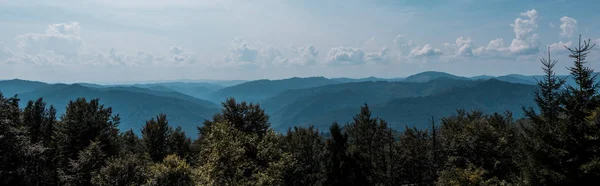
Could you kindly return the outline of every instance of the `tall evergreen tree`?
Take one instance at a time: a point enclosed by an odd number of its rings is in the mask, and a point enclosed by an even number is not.
[[[582,41],[580,35],[578,47],[572,48],[565,47],[572,53],[568,56],[574,59],[573,66],[568,68],[576,85],[568,85],[561,94],[557,93],[562,81],[554,76],[552,68],[556,61],[542,60],[547,76],[546,80],[537,84],[542,93],[536,93],[536,101],[541,113],[537,114],[531,109],[525,110],[529,120],[529,126],[524,126],[523,153],[527,161],[522,165],[527,183],[534,185],[577,185],[588,183],[597,182],[600,175],[600,163],[598,155],[600,147],[600,119],[598,113],[600,104],[597,90],[596,75],[593,70],[585,65],[587,56],[595,46],[588,41]]]
[[[352,158],[348,151],[348,135],[343,131],[341,126],[337,123],[333,123],[330,127],[330,132],[331,138],[326,140],[326,149],[325,172],[326,176],[325,185],[339,186],[362,185],[367,185],[367,179],[360,169],[356,160]]]
[[[79,98],[75,101],[70,101],[66,109],[65,114],[61,116],[61,121],[56,124],[56,136],[57,150],[59,150],[60,165],[64,167],[68,163],[69,159],[78,159],[78,152],[88,147],[92,141],[97,141],[106,155],[110,157],[119,153],[118,135],[118,126],[120,119],[118,115],[112,116],[112,108],[106,108],[100,104],[98,99],[94,99],[88,102],[85,98]]]
[[[185,133],[182,129],[181,127],[177,127],[168,137],[168,142],[169,154],[175,154],[180,157],[184,159],[189,161],[192,157],[191,156],[191,150],[192,140],[188,137],[187,137]]]
[[[361,109],[360,113],[355,116],[353,122],[347,126],[348,140],[350,145],[349,152],[359,159],[360,169],[367,178],[369,185],[391,185],[391,170],[390,163],[391,159],[389,151],[392,149],[390,145],[393,143],[394,139],[385,121],[376,118],[372,118],[368,105],[365,104]]]
[[[141,141],[145,151],[150,155],[151,159],[155,162],[159,162],[163,160],[169,153],[169,148],[168,143],[169,137],[172,133],[172,129],[169,125],[168,121],[165,114],[159,114],[156,119],[152,118],[151,120],[147,121],[145,126],[141,129],[142,137]]]
[[[291,154],[296,161],[292,164],[288,165],[284,177],[285,185],[322,185],[324,176],[324,142],[317,129],[315,129],[312,125],[307,128],[301,127],[294,127],[294,129],[289,129],[286,136],[283,139],[283,150]]]
[[[23,111],[23,123],[27,130],[30,137],[31,142],[34,143],[42,142],[42,145],[49,146],[52,139],[53,132],[54,126],[56,122],[56,111],[54,107],[46,108],[46,104],[41,97],[36,102],[29,101],[27,105]]]

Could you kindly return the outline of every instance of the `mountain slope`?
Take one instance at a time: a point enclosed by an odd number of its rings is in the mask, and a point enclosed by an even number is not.
[[[533,105],[533,91],[535,86],[509,83],[493,79],[486,81],[478,81],[476,85],[472,86],[457,87],[444,92],[427,96],[408,97],[389,100],[384,103],[379,103],[367,102],[372,109],[373,115],[385,119],[390,125],[394,129],[402,130],[406,126],[426,127],[431,116],[438,118],[451,115],[458,109],[465,109],[467,110],[478,109],[488,113],[493,112],[502,112],[506,110],[512,111],[516,116],[520,116],[521,112],[521,105]],[[317,128],[326,129],[334,120],[342,123],[349,122],[363,104],[353,100],[357,98],[357,94],[350,92],[342,92],[348,96],[340,99],[341,95],[323,94],[313,98],[304,100],[291,104],[277,113],[273,115],[274,122],[274,127],[279,130],[284,130],[288,127],[295,125],[301,125],[314,124]],[[313,102],[305,103],[309,100],[314,100]],[[338,104],[334,105],[329,105],[333,102]],[[329,100],[335,101],[325,102]]]
[[[17,79],[13,79],[11,80],[1,80],[0,83],[0,92],[2,92],[5,97],[11,97],[17,94],[33,91],[44,87],[48,86],[48,84],[42,82],[32,81]]]
[[[404,79],[405,82],[425,82],[440,78],[446,78],[464,80],[469,80],[469,78],[457,76],[447,73],[443,72],[431,71],[425,71],[427,72],[423,72],[416,74],[412,75]]]
[[[350,108],[359,108],[363,103],[368,103],[372,105],[385,103],[391,100],[402,98],[426,96],[438,94],[460,88],[473,86],[480,83],[476,81],[441,78],[424,83],[400,82],[369,82],[351,83],[330,85],[307,89],[287,91],[274,97],[264,101],[262,105],[268,113],[272,113],[272,120],[276,128],[279,124],[284,127],[293,123],[302,123],[309,122],[312,118],[319,117],[325,113],[341,109]]]
[[[209,97],[212,102],[221,102],[229,97],[233,97],[241,101],[257,102],[269,98],[287,90],[301,89],[339,83],[339,82],[321,77],[299,78],[295,77],[295,78],[276,80],[260,80],[248,82],[233,86],[221,89],[213,93]]]
[[[123,130],[133,129],[137,134],[146,121],[161,113],[165,113],[173,126],[182,126],[188,135],[195,137],[196,132],[196,126],[201,125],[203,121],[219,111],[214,104],[204,101],[205,105],[201,101],[165,96],[159,96],[163,93],[154,93],[148,90],[132,89],[128,87],[123,88],[121,87],[101,89],[87,87],[76,84],[72,85],[56,84],[41,89],[23,94],[19,97],[23,100],[21,104],[25,105],[27,100],[34,100],[42,96],[48,104],[54,105],[59,113],[63,113],[69,101],[82,97],[88,99],[99,98],[101,103],[108,107],[113,107],[113,114],[119,114],[122,120],[119,128]]]

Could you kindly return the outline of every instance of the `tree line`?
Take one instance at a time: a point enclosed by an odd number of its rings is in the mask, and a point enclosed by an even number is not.
[[[0,92],[0,185],[220,185],[473,185],[586,185],[600,181],[600,97],[597,91],[596,74],[586,64],[586,57],[595,45],[580,40],[579,46],[569,49],[574,64],[568,68],[577,85],[565,85],[565,80],[556,76],[553,69],[557,61],[552,60],[548,50],[548,58],[541,60],[545,74],[544,78],[539,80],[535,98],[538,107],[523,107],[526,118],[514,119],[510,112],[487,114],[477,111],[458,110],[455,115],[443,118],[437,126],[433,120],[429,129],[406,128],[403,132],[393,131],[383,119],[372,117],[368,105],[363,105],[351,122],[344,124],[333,123],[327,131],[319,131],[312,126],[291,128],[284,134],[275,132],[270,126],[269,117],[258,104],[239,102],[231,98],[222,103],[222,111],[198,128],[198,138],[192,141],[180,127],[172,128],[165,114],[147,120],[138,137],[133,131],[118,131],[120,118],[96,99],[88,100],[81,98],[69,102],[64,114],[57,117],[53,106],[47,106],[42,98],[30,102],[21,110],[18,97],[4,97]]]

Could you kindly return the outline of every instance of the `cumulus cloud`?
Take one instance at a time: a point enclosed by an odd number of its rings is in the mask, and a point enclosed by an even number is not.
[[[259,50],[255,48],[248,45],[243,39],[238,37],[239,38],[234,38],[231,43],[230,54],[230,55],[226,57],[226,61],[232,62],[243,63],[252,63],[256,62],[259,54]]]
[[[540,18],[539,13],[534,9],[527,11],[520,14],[523,18],[519,17],[515,19],[514,23],[509,25],[512,27],[515,34],[515,38],[512,41],[509,46],[504,46],[504,39],[500,38],[495,39],[489,42],[487,46],[483,46],[472,50],[473,54],[480,56],[505,56],[505,57],[513,55],[531,55],[539,53],[539,39],[538,35],[534,32],[538,26],[538,22]]]
[[[217,66],[236,67],[249,67],[253,66],[255,67],[267,65],[291,65],[290,60],[277,48],[271,45],[266,45],[258,43],[254,46],[247,43],[241,38],[234,38],[231,43],[230,54],[225,57],[225,64],[217,64]]]
[[[389,49],[385,47],[376,52],[369,52],[365,53],[365,61],[377,62],[388,61],[388,59]]]
[[[572,37],[575,33],[577,30],[577,20],[574,19],[570,17],[565,16],[561,18],[560,19],[560,20],[562,24],[560,26],[561,30],[560,35],[563,36],[568,37]]]
[[[409,55],[407,56],[416,58],[421,57],[430,57],[439,56],[443,54],[443,52],[439,49],[434,48],[429,44],[427,44],[421,47],[420,46],[412,49],[409,54]]]
[[[7,59],[13,56],[13,51],[9,48],[4,45],[4,43],[0,42],[0,61],[6,60]]]
[[[473,53],[477,55],[485,55],[496,56],[506,54],[509,50],[509,48],[505,47],[504,44],[504,39],[500,38],[496,38],[498,39],[491,40],[488,44],[487,46],[476,48],[478,49],[473,50]]]
[[[559,42],[553,43],[548,46],[551,52],[566,53],[568,50],[564,47],[570,47],[572,46],[572,42],[571,41],[567,42],[563,42],[561,41]]]
[[[292,64],[305,65],[317,64],[317,59],[319,52],[313,45],[307,45],[309,46],[301,47],[297,47],[291,46],[291,47],[298,55],[298,57],[292,60],[291,62]]]
[[[536,54],[539,52],[539,48],[538,35],[534,33],[535,29],[538,27],[539,13],[534,9],[527,11],[519,15],[527,17],[523,19],[521,18],[516,18],[513,25],[511,24],[514,30],[516,38],[512,40],[512,42],[509,48],[512,53],[517,54],[527,55]]]
[[[80,31],[81,29],[79,23],[75,22],[69,23],[50,24],[44,33],[29,33],[18,36],[15,39],[17,43],[17,47],[24,53],[32,54],[47,53],[49,50],[58,55],[69,56],[74,56],[78,55],[84,43],[80,36]]]
[[[360,48],[346,47],[334,47],[336,48],[331,48],[328,53],[327,60],[329,63],[334,64],[359,64],[364,62],[363,58],[365,54]]]
[[[406,47],[412,48],[414,46],[413,41],[414,40],[408,40],[405,35],[399,34],[394,38],[394,42],[396,45],[397,46],[401,48]]]
[[[455,44],[448,43],[444,43],[445,48],[453,53],[451,57],[456,57],[463,56],[467,57],[473,55],[472,43],[472,39],[469,37],[464,37],[460,36],[462,37],[457,38],[455,42]]]
[[[182,47],[176,46],[172,46],[170,49],[171,54],[178,55],[182,54],[184,51]]]
[[[281,52],[281,51],[274,47],[270,45],[261,49],[259,55],[259,59],[263,61],[268,64],[276,64],[280,65],[285,64],[289,61],[288,60]]]

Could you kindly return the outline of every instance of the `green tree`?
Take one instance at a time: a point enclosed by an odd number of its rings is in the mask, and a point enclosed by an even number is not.
[[[417,128],[412,129],[407,127],[404,132],[400,135],[399,140],[395,146],[395,150],[396,156],[393,161],[394,169],[394,183],[416,184],[421,185],[429,185],[434,182],[436,169],[435,169],[431,157],[432,149],[430,143],[430,138],[429,132],[416,129]]]
[[[245,133],[240,131],[231,124],[220,122],[211,125],[208,133],[204,134],[200,155],[198,173],[199,177],[198,180],[201,185],[279,185],[283,184],[283,174],[285,166],[292,162],[291,156],[287,153],[285,153],[279,148],[281,139],[277,136],[273,130],[269,130],[261,137],[254,133]],[[255,156],[248,156],[247,150],[248,144],[252,145],[253,149],[257,152]]]
[[[358,162],[348,153],[348,135],[344,132],[338,123],[333,123],[330,128],[331,138],[326,140],[325,171],[326,180],[324,185],[342,186],[343,185],[367,185],[366,178],[359,169]]]
[[[348,139],[349,145],[349,152],[359,160],[359,170],[364,172],[362,174],[366,176],[369,185],[391,185],[391,161],[392,155],[391,151],[394,140],[391,131],[388,127],[386,122],[380,119],[370,117],[372,116],[368,106],[365,104],[361,109],[360,113],[355,116],[353,122],[347,126]]]
[[[120,146],[121,151],[121,155],[133,153],[138,153],[143,152],[143,148],[141,147],[141,143],[139,138],[138,137],[133,131],[132,129],[129,130],[120,134],[120,140],[121,148]]]
[[[296,161],[292,164],[288,165],[284,177],[285,185],[319,185],[323,184],[324,178],[324,160],[325,156],[324,149],[324,142],[317,129],[315,129],[312,125],[307,128],[301,127],[294,127],[293,131],[290,127],[283,141],[283,150],[291,154]]]
[[[46,104],[41,98],[34,102],[30,100],[27,105],[23,111],[23,123],[27,130],[29,136],[32,143],[36,143],[41,142],[45,146],[49,146],[52,139],[53,132],[54,126],[56,122],[56,111],[51,105],[49,109],[46,108]]]
[[[451,117],[443,118],[440,132],[441,134],[441,142],[443,149],[445,165],[442,170],[467,169],[469,165],[485,170],[484,179],[490,179],[495,177],[499,179],[508,181],[512,180],[514,175],[518,175],[517,161],[515,158],[518,152],[514,145],[517,144],[517,132],[510,112],[503,115],[495,113],[491,115],[486,115],[481,112],[475,111],[467,113],[463,110],[459,110],[457,115]]]
[[[597,114],[600,105],[600,101],[597,90],[596,75],[593,70],[585,65],[587,56],[595,46],[588,41],[582,41],[580,36],[578,45],[574,48],[566,48],[572,53],[568,56],[574,59],[573,66],[568,68],[574,80],[576,85],[567,85],[561,93],[560,86],[562,81],[557,79],[551,69],[556,62],[549,59],[542,61],[546,75],[546,79],[537,83],[541,93],[536,93],[536,102],[541,111],[538,115],[531,108],[526,111],[528,122],[523,126],[524,130],[522,148],[525,161],[522,165],[523,172],[527,183],[533,185],[578,185],[589,183],[598,182],[600,175],[600,162],[598,157],[600,146],[600,120]]]
[[[105,155],[111,157],[119,153],[118,134],[118,126],[120,119],[118,115],[112,117],[112,108],[106,108],[100,104],[98,99],[94,99],[88,102],[83,98],[79,98],[75,101],[69,101],[65,114],[62,115],[60,121],[56,126],[56,134],[55,138],[60,160],[60,166],[65,166],[69,161],[69,159],[77,159],[78,152],[88,147],[92,141],[97,141],[102,147],[102,151]]]
[[[173,185],[184,186],[190,186],[195,185],[194,177],[194,172],[187,162],[176,155],[169,155],[160,163],[158,163],[151,166],[149,172],[150,170],[149,178],[144,185],[153,186],[169,186]]]
[[[19,128],[20,122],[19,118],[20,112],[18,105],[19,99],[15,97],[9,98],[5,98],[0,92],[0,181],[1,185],[20,185],[24,184],[23,166],[25,162],[23,158],[26,153],[26,149],[29,144],[29,140],[25,134],[25,131]]]
[[[187,137],[185,133],[182,129],[181,127],[177,127],[168,137],[168,143],[169,153],[171,154],[175,154],[184,159],[188,160],[192,159],[191,154],[191,150],[192,140],[188,137]]]
[[[94,141],[90,143],[90,145],[78,153],[77,159],[73,159],[69,161],[69,165],[68,169],[64,171],[60,170],[60,179],[61,185],[91,185],[91,181],[93,176],[104,164],[106,160],[106,155],[104,150],[102,150],[102,146],[100,142]]]
[[[248,103],[244,102],[239,103],[233,98],[229,98],[224,102],[222,104],[223,108],[221,113],[214,115],[212,121],[206,121],[203,126],[209,126],[214,123],[223,122],[227,122],[231,123],[234,127],[242,132],[247,133],[253,133],[257,134],[261,136],[266,133],[270,126],[269,118],[259,104]],[[200,131],[202,137],[203,129],[210,129],[210,127],[203,127]]]
[[[91,183],[94,185],[103,186],[129,186],[140,185],[145,184],[148,178],[151,162],[150,158],[146,155],[140,154],[133,154],[129,153],[111,159],[97,172],[94,175]]]
[[[172,129],[169,125],[168,121],[165,114],[161,114],[155,118],[157,119],[152,118],[152,119],[146,122],[145,126],[141,129],[142,137],[141,141],[143,145],[145,151],[150,155],[151,159],[155,162],[159,162],[163,160],[169,153],[169,148],[168,143],[169,137],[172,133]]]

